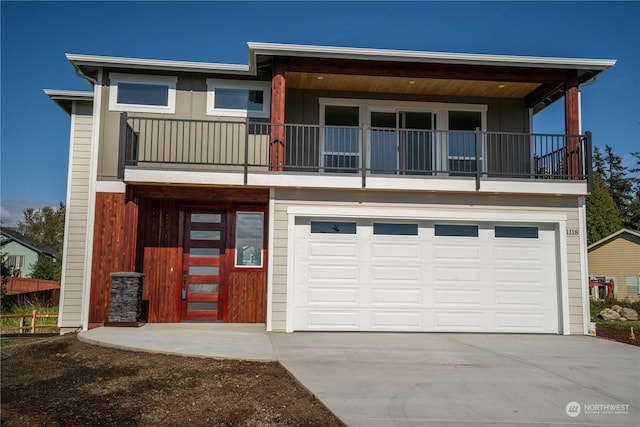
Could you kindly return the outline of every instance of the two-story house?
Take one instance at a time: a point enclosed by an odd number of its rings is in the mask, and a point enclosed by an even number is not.
[[[70,157],[60,327],[64,330],[101,326],[109,319],[110,272],[131,271],[144,273],[143,298],[148,305],[147,322],[209,321],[265,323],[267,331],[440,331],[585,334],[589,318],[586,262],[585,199],[591,184],[591,134],[581,131],[579,87],[616,63],[612,60],[553,58],[249,43],[249,65],[238,65],[67,54],[78,75],[90,82],[93,92],[47,91],[48,95],[71,115]],[[533,115],[560,98],[564,101],[566,131],[557,135],[533,133]]]

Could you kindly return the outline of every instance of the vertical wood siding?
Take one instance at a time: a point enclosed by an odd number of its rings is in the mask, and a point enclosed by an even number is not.
[[[181,277],[182,255],[182,250],[179,245],[180,223],[178,203],[174,200],[152,199],[144,199],[139,202],[137,246],[137,261],[138,267],[145,275],[143,286],[143,300],[147,300],[149,305],[148,322],[179,322],[179,294],[178,281]]]
[[[89,314],[89,323],[95,325],[108,321],[109,309],[111,272],[124,271],[124,243],[123,232],[125,212],[125,193],[96,193],[96,199],[91,283]]]
[[[229,273],[228,286],[228,321],[231,323],[262,323],[265,321],[266,289],[266,271],[256,272],[234,271]]]

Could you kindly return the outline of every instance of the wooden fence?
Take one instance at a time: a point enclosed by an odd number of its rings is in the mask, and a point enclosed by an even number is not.
[[[56,324],[37,324],[37,320],[40,318],[57,318],[59,313],[39,313],[34,309],[31,313],[19,314],[4,314],[0,315],[0,319],[9,319],[16,318],[20,319],[18,327],[2,327],[4,334],[8,330],[16,330],[22,334],[35,334],[37,329],[54,329],[58,327]],[[28,325],[27,323],[27,319],[31,319]]]

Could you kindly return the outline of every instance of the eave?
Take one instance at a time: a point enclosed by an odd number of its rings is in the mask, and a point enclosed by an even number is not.
[[[59,106],[68,114],[70,115],[73,102],[93,102],[94,93],[91,91],[60,90],[53,89],[44,89],[45,94]]]

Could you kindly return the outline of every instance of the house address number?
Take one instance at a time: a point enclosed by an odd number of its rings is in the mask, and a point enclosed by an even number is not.
[[[579,229],[577,228],[567,228],[566,230],[566,234],[569,236],[579,236]]]

